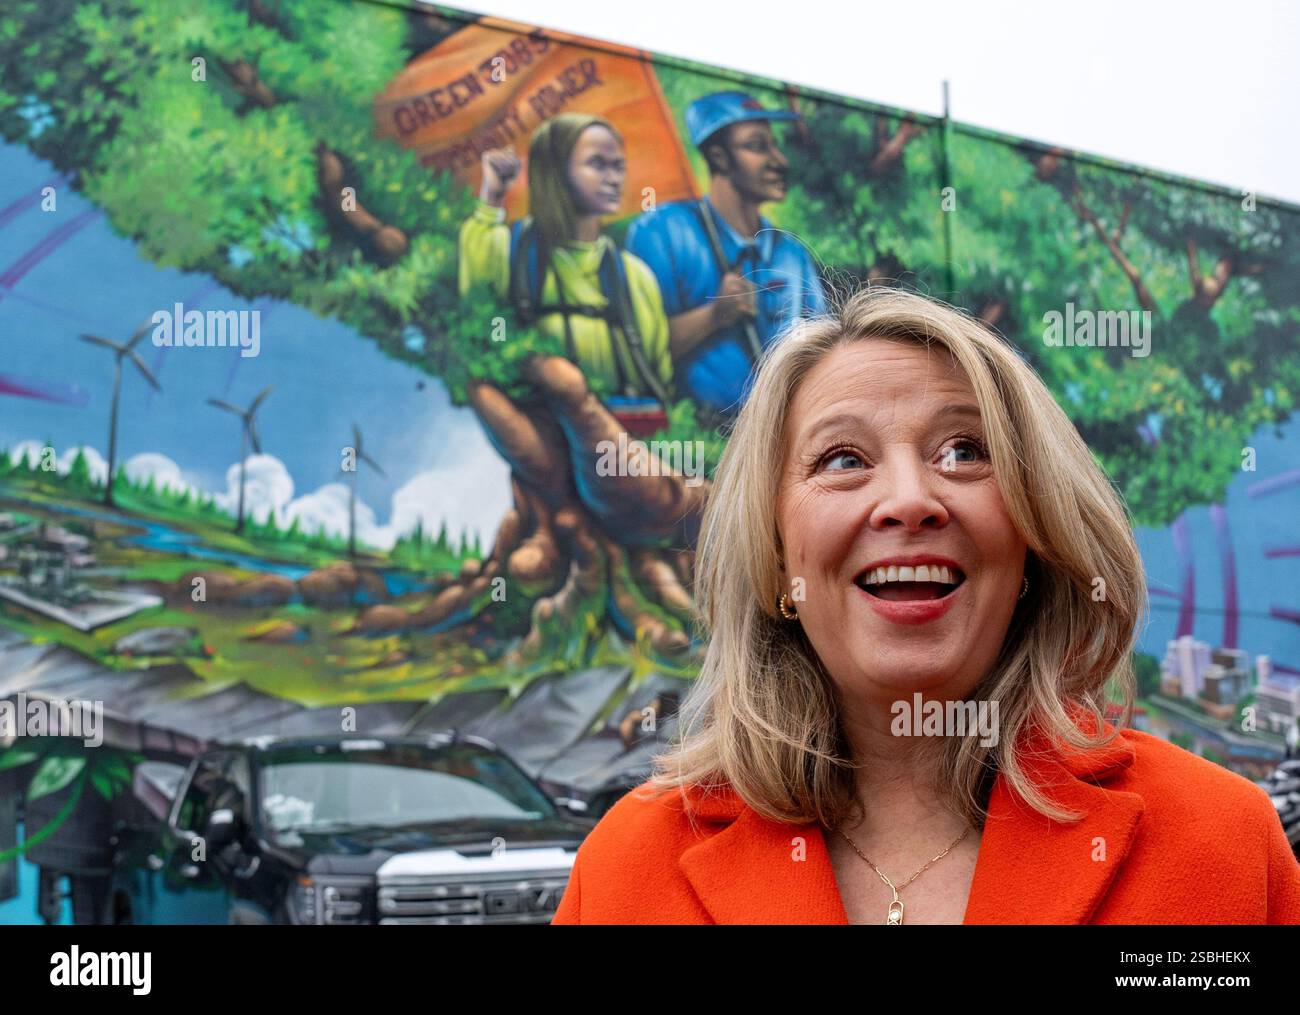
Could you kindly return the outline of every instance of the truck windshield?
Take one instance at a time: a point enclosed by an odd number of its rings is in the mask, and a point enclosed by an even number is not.
[[[556,816],[555,806],[504,756],[468,744],[434,749],[419,745],[389,745],[352,749],[335,745],[271,749],[262,759],[261,794],[263,821],[273,835],[289,832],[351,828],[386,828],[420,824],[482,820],[537,820]]]

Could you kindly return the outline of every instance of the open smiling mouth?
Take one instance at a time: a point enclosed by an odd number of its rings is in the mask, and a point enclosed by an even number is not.
[[[942,599],[953,593],[965,580],[964,573],[954,568],[921,565],[917,567],[884,567],[864,572],[854,582],[867,593],[879,599],[897,602],[935,600]]]

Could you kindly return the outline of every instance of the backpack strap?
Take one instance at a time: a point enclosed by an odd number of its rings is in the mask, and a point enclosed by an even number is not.
[[[521,324],[531,327],[542,313],[560,312],[564,323],[567,356],[576,364],[577,356],[569,313],[582,311],[576,308],[571,309],[562,302],[559,306],[541,304],[544,279],[534,219],[529,214],[511,226],[508,290],[510,302]],[[556,272],[557,288],[560,276]]]
[[[703,227],[720,274],[724,275],[738,266],[729,265],[725,257],[720,235],[704,197],[690,203]],[[761,357],[762,349],[754,322],[747,317],[742,317],[741,322],[751,357],[755,363]]]
[[[566,334],[570,334],[569,316],[571,312],[585,313],[590,316],[604,321],[609,336],[611,357],[616,375],[616,388],[621,392],[628,392],[631,388],[628,375],[614,339],[613,319],[611,315],[612,305],[608,300],[605,307],[599,307],[569,303],[558,269],[555,274],[556,285],[561,302],[557,309],[564,315]],[[571,357],[575,363],[578,362],[576,355]]]
[[[607,240],[600,268],[601,287],[611,309],[611,340],[613,336],[613,320],[617,320],[627,352],[642,383],[667,410],[669,403],[669,393],[656,372],[648,362],[639,327],[636,320],[623,256],[612,241]]]
[[[534,222],[531,216],[526,216],[512,224],[510,233],[508,290],[510,303],[522,321],[531,324],[536,318],[541,289],[538,265],[538,254]]]

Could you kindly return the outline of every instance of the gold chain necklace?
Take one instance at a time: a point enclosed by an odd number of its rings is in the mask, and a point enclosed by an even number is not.
[[[925,864],[908,879],[899,886],[895,886],[862,852],[854,841],[840,828],[841,833],[855,850],[891,890],[893,897],[888,909],[885,924],[891,926],[903,925],[903,905],[898,894],[900,888],[905,888],[931,865],[943,857],[969,834],[971,829],[968,825],[965,831],[944,850]]]

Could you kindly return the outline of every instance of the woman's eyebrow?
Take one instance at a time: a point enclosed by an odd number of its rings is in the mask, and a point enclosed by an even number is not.
[[[977,404],[970,403],[960,403],[947,406],[936,415],[937,419],[959,416],[972,418],[977,421],[982,421],[982,414]]]
[[[860,415],[846,412],[841,412],[818,420],[801,435],[801,440],[806,442],[814,440],[825,431],[855,432],[864,428],[865,422]],[[946,406],[937,412],[933,418],[935,422],[940,423],[950,418],[957,417],[969,418],[977,422],[982,422],[982,413],[976,403],[955,403]]]
[[[859,416],[852,413],[837,413],[837,414],[820,419],[802,434],[801,442],[810,442],[826,431],[851,432],[859,430],[863,427],[865,421]]]

